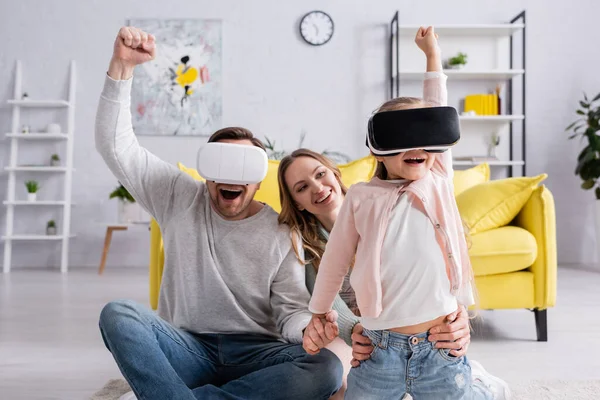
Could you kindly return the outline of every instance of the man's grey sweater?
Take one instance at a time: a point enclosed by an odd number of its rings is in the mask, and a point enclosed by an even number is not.
[[[292,247],[288,228],[278,224],[276,212],[266,204],[255,216],[239,221],[227,221],[213,210],[206,185],[158,158],[139,145],[132,128],[130,97],[132,80],[116,81],[107,76],[100,100],[96,121],[96,147],[113,173],[132,195],[159,223],[164,243],[165,261],[159,299],[158,314],[176,327],[196,333],[247,333],[268,335],[298,343],[302,341],[302,332],[311,318],[308,306],[310,296],[305,283],[305,268],[297,261]]]

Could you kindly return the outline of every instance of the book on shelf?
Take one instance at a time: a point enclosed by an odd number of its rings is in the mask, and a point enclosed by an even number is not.
[[[472,111],[476,114],[480,116],[499,115],[499,99],[498,95],[494,94],[474,94],[465,96],[464,107],[464,112],[468,113],[468,112]]]

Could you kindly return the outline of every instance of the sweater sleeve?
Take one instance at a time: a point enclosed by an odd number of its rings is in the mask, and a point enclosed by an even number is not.
[[[278,328],[285,340],[291,343],[302,343],[302,331],[308,324],[312,316],[307,307],[310,297],[306,284],[305,271],[299,263],[293,249],[291,249],[283,261],[272,283],[271,288],[270,301],[274,314]]]
[[[196,195],[204,189],[204,184],[196,181],[191,177],[170,164],[158,158],[140,145],[133,131],[130,98],[133,78],[126,80],[114,80],[107,75],[99,103],[95,123],[95,138],[96,148],[113,174],[127,189],[138,203],[156,219],[160,225],[173,214],[191,205]]]
[[[447,76],[441,71],[425,72],[423,84],[423,100],[435,106],[447,106]],[[435,165],[440,171],[451,179],[453,178],[452,154],[452,150],[450,149],[442,153],[437,153]]]
[[[347,194],[330,235],[319,269],[312,298],[309,307],[310,311],[317,314],[322,314],[331,310],[335,297],[339,292],[343,282],[344,276],[347,274],[356,252],[359,238],[354,219],[354,210],[352,198],[353,189],[350,189]]]
[[[333,305],[333,309],[338,313],[338,319],[337,321],[339,329],[339,336],[350,346],[352,346],[352,342],[351,337],[353,328],[360,320],[350,309],[347,304],[343,301],[339,295],[336,295]],[[312,295],[317,274],[312,264],[306,264],[306,281],[308,290]]]

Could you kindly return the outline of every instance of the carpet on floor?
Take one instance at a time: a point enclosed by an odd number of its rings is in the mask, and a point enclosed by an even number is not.
[[[547,381],[532,381],[528,383],[524,383],[511,386],[513,394],[513,400],[596,400],[600,398],[600,380],[584,381],[572,381],[551,380]],[[130,391],[128,383],[122,379],[112,379],[103,388],[92,396],[90,400],[118,400],[120,396]]]

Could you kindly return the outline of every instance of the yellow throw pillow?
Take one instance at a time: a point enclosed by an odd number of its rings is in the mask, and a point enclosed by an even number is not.
[[[528,200],[538,184],[546,178],[548,174],[542,174],[534,177],[517,177],[491,181],[471,187],[456,197],[457,205],[463,220],[469,228],[471,235],[507,225],[514,219]]]
[[[488,163],[482,163],[472,168],[464,170],[455,170],[453,182],[454,186],[454,195],[457,196],[466,190],[476,185],[490,181],[490,168]]]
[[[342,182],[348,187],[356,183],[369,181],[373,176],[375,172],[377,163],[375,157],[370,155],[339,166],[338,164],[342,177]]]
[[[196,180],[205,182],[205,179],[200,176],[196,169],[187,167],[183,164],[180,162],[178,162],[177,165],[180,170],[186,173],[191,176]]]
[[[278,180],[277,175],[280,161],[276,160],[268,160],[268,169],[266,177],[261,183],[261,185],[254,198],[256,200],[267,204],[273,208],[278,214],[281,210],[281,206],[279,198]]]

